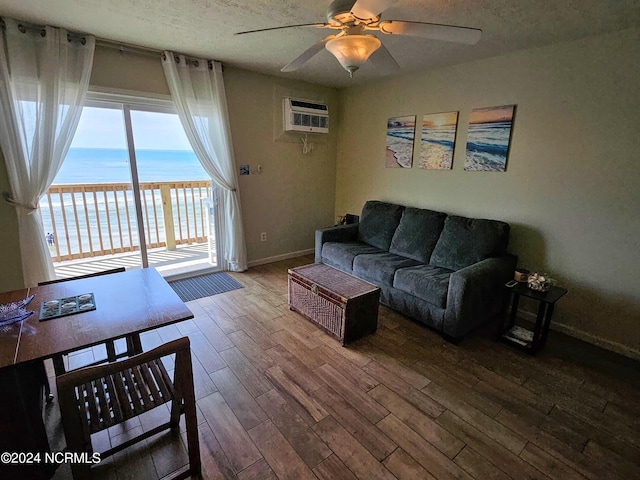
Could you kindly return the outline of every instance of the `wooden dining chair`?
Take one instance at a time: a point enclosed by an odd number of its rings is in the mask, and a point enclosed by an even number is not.
[[[167,478],[176,479],[200,475],[201,469],[193,377],[189,337],[183,337],[119,362],[82,368],[57,377],[58,394],[64,432],[67,444],[67,451],[80,454],[86,453],[90,457],[94,453],[91,441],[91,435],[132,418],[171,401],[169,421],[121,444],[100,453],[101,460],[166,429],[177,429],[181,413],[185,416],[189,464],[175,471]],[[73,479],[88,478],[91,465],[86,463],[71,463]],[[173,380],[169,376],[161,358],[176,353]]]

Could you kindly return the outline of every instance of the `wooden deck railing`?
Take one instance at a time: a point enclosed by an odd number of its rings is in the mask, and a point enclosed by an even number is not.
[[[96,184],[80,184],[52,185],[40,201],[40,212],[54,262],[139,250],[139,244],[132,186],[127,183],[100,183]],[[174,249],[176,245],[206,242],[208,234],[205,221],[208,210],[202,203],[203,197],[210,197],[211,181],[181,181],[177,182],[140,182],[142,211],[148,248],[163,247]]]

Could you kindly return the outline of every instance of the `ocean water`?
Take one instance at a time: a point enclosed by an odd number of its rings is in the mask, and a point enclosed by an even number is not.
[[[40,210],[46,235],[52,233],[54,218],[57,234],[54,240],[60,250],[61,255],[83,255],[90,251],[123,251],[139,246],[137,226],[135,222],[135,208],[132,190],[92,194],[62,193],[62,202],[59,195],[52,195],[50,204],[46,196],[41,199]],[[127,183],[131,181],[127,150],[78,148],[70,150],[54,181],[53,185],[70,184]],[[211,180],[193,153],[188,151],[173,151],[141,150],[136,152],[136,157],[140,182]],[[204,215],[208,214],[206,208],[201,207],[201,200],[211,194],[207,189],[180,188],[172,191],[171,199],[176,239],[206,235]],[[161,197],[159,190],[142,192],[143,216],[148,244],[165,242]],[[55,247],[50,245],[51,252],[55,255]]]
[[[507,154],[508,150],[511,126],[513,124],[510,122],[495,122],[469,125],[464,170],[483,171],[505,171]]]
[[[413,126],[409,127],[403,127],[387,128],[387,149],[393,152],[393,156],[397,164],[392,166],[407,168],[412,168],[414,137],[415,128]]]
[[[419,168],[428,169],[451,169],[452,165],[456,131],[456,125],[446,125],[444,126],[437,126],[423,127],[421,135],[421,144]]]
[[[53,184],[84,183],[106,183],[131,182],[129,166],[128,151],[124,149],[108,149],[70,148],[62,166],[55,179]],[[136,150],[136,159],[140,182],[153,181],[168,181],[205,180],[209,178],[193,152],[189,151],[143,150]]]

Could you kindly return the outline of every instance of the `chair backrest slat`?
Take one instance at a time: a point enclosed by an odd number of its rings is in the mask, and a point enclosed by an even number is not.
[[[73,396],[87,406],[90,433],[95,433],[116,424],[139,415],[157,406],[172,400],[175,396],[175,387],[160,359],[166,356],[176,353],[174,377],[179,380],[181,375],[192,375],[190,364],[190,343],[187,336],[126,359],[115,363],[82,368],[64,374],[58,377],[58,390],[62,392],[70,389],[74,392]],[[111,396],[111,407],[106,402],[106,392]]]

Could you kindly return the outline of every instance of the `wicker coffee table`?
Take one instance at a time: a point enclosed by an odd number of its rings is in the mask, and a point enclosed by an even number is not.
[[[288,270],[288,281],[289,303],[290,309],[297,312],[322,327],[327,331],[340,339],[343,345],[376,331],[377,324],[380,289],[376,286],[324,264],[312,264],[294,268]]]

